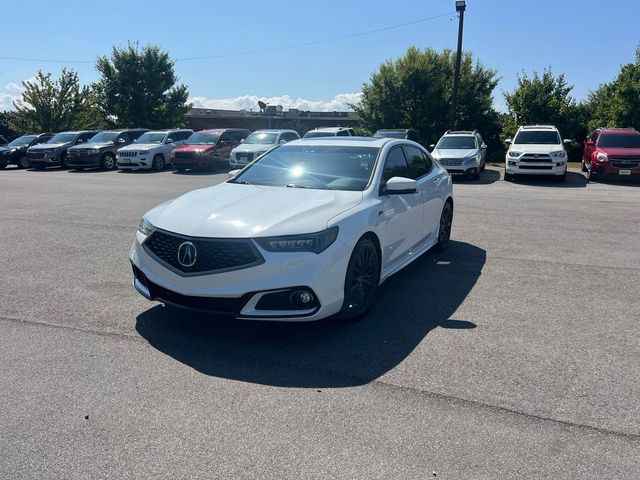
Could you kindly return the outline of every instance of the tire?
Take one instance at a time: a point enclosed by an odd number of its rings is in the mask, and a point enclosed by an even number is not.
[[[354,248],[349,261],[345,277],[344,290],[344,301],[341,311],[338,315],[340,319],[348,321],[357,321],[366,316],[370,309],[379,283],[380,273],[380,266],[378,250],[372,240],[365,237],[360,239]]]
[[[60,158],[60,167],[61,169],[65,169],[67,168],[66,161],[66,153],[63,153]]]
[[[588,168],[586,174],[587,183],[588,182],[592,182],[596,180],[596,174],[592,172],[591,168]]]
[[[152,169],[158,171],[162,171],[165,167],[165,161],[163,155],[159,154],[158,154],[154,156],[152,164]]]
[[[441,215],[440,223],[438,231],[438,240],[434,247],[435,251],[444,251],[447,247],[450,239],[452,223],[453,219],[453,208],[451,202],[447,201],[444,206]]]
[[[102,169],[110,171],[110,170],[114,170],[116,167],[116,160],[113,154],[111,153],[106,153],[102,158],[100,161],[100,166]]]
[[[481,172],[485,171],[486,165],[486,161],[483,161],[481,165],[480,170]]]
[[[30,168],[30,162],[26,156],[22,156],[24,157],[19,158],[17,162],[16,163],[18,167],[18,168],[25,169]]]
[[[514,179],[514,178],[513,174],[510,174],[505,171],[504,176],[504,180],[508,182],[512,182]]]
[[[476,181],[480,179],[480,168],[475,172],[477,173],[473,174],[472,179]]]

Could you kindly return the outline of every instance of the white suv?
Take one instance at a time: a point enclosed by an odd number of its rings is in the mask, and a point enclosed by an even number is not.
[[[193,134],[193,130],[187,129],[170,129],[166,130],[156,130],[147,132],[142,135],[131,144],[121,148],[117,151],[116,158],[118,168],[122,170],[147,169],[162,170],[171,163],[170,158],[171,153],[177,146],[181,145]]]
[[[321,128],[317,128],[309,131],[305,133],[303,137],[304,139],[311,138],[325,137],[342,136],[356,136],[355,131],[350,127],[325,127]]]
[[[558,129],[551,125],[527,125],[519,128],[513,140],[508,139],[504,142],[510,145],[505,157],[505,181],[512,181],[515,175],[544,175],[555,176],[556,180],[562,182],[566,181],[567,163],[567,153],[563,144],[572,142],[570,140],[562,140]]]

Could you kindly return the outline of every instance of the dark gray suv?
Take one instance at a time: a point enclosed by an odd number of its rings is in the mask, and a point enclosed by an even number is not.
[[[32,168],[40,169],[51,166],[57,166],[66,167],[66,162],[67,150],[72,146],[86,142],[98,132],[96,131],[86,131],[73,131],[57,133],[45,143],[40,144],[28,147],[26,156]]]
[[[99,132],[85,143],[80,145],[73,146],[68,149],[66,163],[68,167],[78,170],[82,170],[86,168],[97,167],[107,170],[112,170],[116,168],[116,151],[122,147],[131,144],[144,133],[149,129],[120,129]]]

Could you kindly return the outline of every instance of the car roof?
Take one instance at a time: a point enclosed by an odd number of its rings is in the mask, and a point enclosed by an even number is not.
[[[291,129],[260,129],[253,132],[251,133],[259,133],[257,132],[266,133],[272,133],[291,132],[295,132],[295,130]]]
[[[390,142],[406,142],[408,140],[385,137],[371,137],[349,136],[335,136],[333,137],[318,137],[306,138],[298,140],[294,140],[285,144],[286,145],[313,145],[336,146],[356,146],[381,147]]]
[[[601,128],[597,129],[602,133],[600,134],[610,134],[614,135],[627,134],[631,133],[632,134],[640,134],[637,130],[631,127],[627,127],[625,128]]]
[[[78,135],[84,133],[96,132],[97,133],[100,131],[98,130],[78,130],[74,131],[65,131],[56,133],[56,135],[59,134],[71,134]]]
[[[354,127],[335,126],[337,127],[319,127],[309,131],[329,131],[334,132],[341,131],[347,129],[351,129]]]
[[[448,131],[443,134],[443,138],[445,136],[475,136],[477,132],[469,131]]]
[[[520,126],[519,130],[557,130],[557,128],[553,125],[539,125],[535,124],[537,125],[526,125]]]
[[[214,128],[212,129],[206,129],[198,131],[197,133],[223,133],[227,131],[249,131],[248,129],[244,128]]]

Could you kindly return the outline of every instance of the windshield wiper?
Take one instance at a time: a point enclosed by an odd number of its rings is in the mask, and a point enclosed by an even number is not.
[[[238,179],[238,180],[233,179],[228,182],[230,183],[235,183],[239,184],[250,185],[250,183],[244,180],[242,180]]]
[[[293,183],[290,183],[285,186],[288,188],[301,188],[308,189],[312,187],[310,187],[301,185]]]

